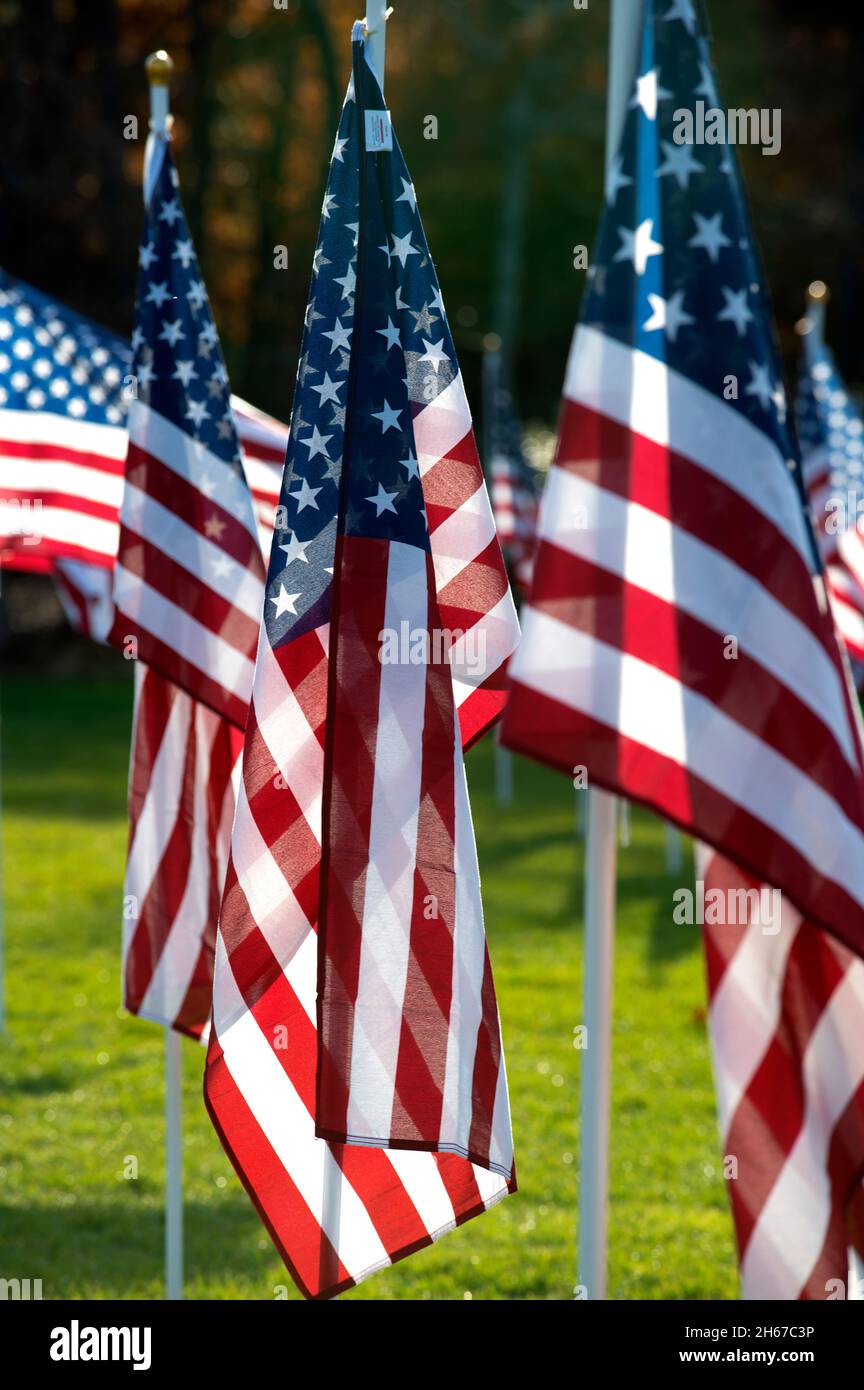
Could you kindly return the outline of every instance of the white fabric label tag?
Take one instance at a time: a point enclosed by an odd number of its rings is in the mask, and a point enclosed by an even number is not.
[[[393,147],[392,142],[392,130],[390,112],[386,110],[366,110],[365,115],[365,145],[367,152],[391,151]]]

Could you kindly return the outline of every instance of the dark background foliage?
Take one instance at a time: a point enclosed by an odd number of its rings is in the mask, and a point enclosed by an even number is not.
[[[182,189],[236,391],[287,419],[326,165],[349,68],[349,26],[363,4],[350,0],[0,0],[0,265],[116,329],[129,332],[140,219],[140,183],[148,99],[142,59],[156,47],[168,47],[177,65],[172,95]],[[583,276],[572,269],[573,246],[592,243],[601,194],[608,3],[591,0],[583,11],[563,0],[401,0],[389,26],[387,94],[419,199],[474,403],[483,334],[497,330],[513,348],[516,391],[525,416],[553,423]],[[783,150],[774,160],[744,149],[743,160],[757,228],[774,293],[782,345],[790,362],[805,285],[819,275],[833,286],[829,331],[851,384],[864,380],[859,347],[864,291],[864,20],[861,5],[792,0],[708,0],[721,86],[726,104],[781,107]],[[288,247],[288,270],[274,270],[274,246]],[[139,139],[124,140],[124,118],[138,116]],[[438,139],[424,137],[429,115],[438,119]]]

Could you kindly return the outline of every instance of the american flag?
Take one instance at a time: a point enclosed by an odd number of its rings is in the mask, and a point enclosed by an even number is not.
[[[514,578],[523,591],[528,592],[532,578],[539,500],[535,474],[526,457],[521,430],[511,391],[505,382],[500,350],[489,349],[484,355],[484,413],[486,417],[487,461],[491,500],[500,544]]]
[[[789,903],[783,903],[780,921],[773,920],[760,883],[721,856],[697,846],[697,876],[704,886],[705,916],[704,935],[710,1002],[709,1017],[728,1187],[738,1242],[744,1296],[761,1300],[848,1298],[849,1251],[864,1249],[864,963],[825,932],[802,919]]]
[[[129,408],[129,437],[114,588],[115,618],[110,640],[124,650],[134,638],[140,659],[242,729],[246,721],[263,596],[264,570],[251,495],[245,477],[218,337],[182,209],[169,140],[158,141],[141,245],[132,373],[136,394]]]
[[[50,572],[72,627],[97,641],[106,641],[113,617],[112,585],[119,538],[128,401],[118,389],[106,407],[107,392],[129,378],[132,369],[131,348],[114,334],[3,272],[0,281],[0,394],[0,498],[13,501],[8,510],[0,505],[0,524],[7,523],[0,560],[5,567]],[[123,1001],[127,1010],[199,1037],[209,1021],[213,955],[219,903],[224,881],[242,737],[224,720],[154,671],[137,663],[129,793],[130,837],[124,890]],[[288,432],[286,426],[235,396],[230,397],[253,498],[262,552],[269,554]],[[29,509],[28,531],[23,534],[17,520]]]
[[[847,392],[832,355],[820,333],[811,330],[803,338],[803,355],[796,399],[796,421],[802,450],[804,474],[837,627],[851,660],[864,663],[864,421]]]
[[[858,714],[832,624],[790,430],[768,302],[732,148],[674,142],[675,114],[701,100],[720,108],[709,52],[692,7],[659,5],[646,2],[638,70],[619,152],[610,170],[596,254],[567,368],[557,456],[541,505],[539,550],[522,643],[511,668],[513,691],[504,724],[504,742],[564,770],[585,765],[590,781],[652,808],[784,892],[802,913],[860,951],[864,946],[864,780]]]
[[[484,936],[461,744],[478,736],[501,709],[504,664],[516,641],[516,620],[474,443],[462,381],[410,181],[357,25],[353,34],[353,74],[333,152],[297,381],[282,498],[286,518],[272,545],[265,610],[216,957],[213,1023],[204,1094],[223,1143],[299,1287],[309,1297],[330,1297],[487,1208],[515,1187],[506,1086],[495,999]],[[385,635],[421,643],[447,627],[456,635],[448,662],[385,658]]]

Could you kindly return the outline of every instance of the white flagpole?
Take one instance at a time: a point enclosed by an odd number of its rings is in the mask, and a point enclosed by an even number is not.
[[[384,86],[386,33],[386,22],[392,10],[384,0],[367,0],[365,16],[365,26],[368,39],[367,50],[370,64],[375,74],[382,91]]]
[[[585,882],[585,940],[584,1015],[587,1037],[582,1076],[579,1238],[579,1282],[590,1300],[603,1300],[606,1296],[608,1169],[611,1062],[611,1011],[616,875],[616,809],[614,796],[593,787],[589,792]],[[611,0],[606,139],[606,164],[607,178],[618,149],[635,72],[642,9],[641,0]]]
[[[166,1025],[165,1030],[165,1283],[165,1298],[173,1302],[183,1298],[183,1262],[182,1099],[182,1043],[179,1033]],[[173,64],[168,54],[162,50],[148,56],[145,64],[150,90],[150,125],[145,153],[144,172],[144,200],[148,204],[160,168],[162,154],[171,123],[169,85]]]
[[[665,828],[666,871],[670,874],[680,873],[683,867],[683,850],[681,834],[677,827],[667,822]]]

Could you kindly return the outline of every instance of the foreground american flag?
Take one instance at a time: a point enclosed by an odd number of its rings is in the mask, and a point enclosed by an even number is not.
[[[732,148],[675,144],[672,113],[702,98],[718,106],[709,50],[693,15],[647,3],[638,76],[618,156],[610,173],[596,259],[567,368],[557,456],[541,505],[539,550],[522,644],[511,667],[513,693],[504,723],[503,741],[567,771],[585,764],[591,781],[653,808],[784,892],[803,914],[858,950],[864,949],[864,780],[858,717],[832,624],[792,443],[767,302]]]
[[[112,586],[119,536],[128,403],[119,387],[132,371],[129,347],[105,329],[3,272],[0,293],[0,396],[0,498],[12,504],[0,511],[7,528],[0,538],[0,561],[6,567],[51,573],[72,627],[97,641],[106,641],[113,618]],[[242,738],[237,730],[156,672],[137,664],[129,791],[130,839],[124,888],[123,1003],[131,1011],[199,1038],[209,1022],[213,950],[231,828]],[[288,432],[283,424],[232,395],[231,402],[254,503],[262,551],[269,554]]]
[[[489,456],[487,462],[491,499],[499,541],[516,583],[526,593],[530,587],[537,536],[539,498],[535,474],[525,455],[521,426],[514,405],[512,393],[504,381],[501,353],[497,350],[488,350],[484,355],[484,409]]]
[[[515,615],[474,444],[462,383],[410,181],[365,54],[362,25],[353,34],[353,75],[336,140],[315,260],[283,488],[284,523],[274,540],[217,954],[205,1097],[223,1143],[294,1277],[307,1297],[330,1297],[478,1213],[513,1189],[512,1144],[496,1006],[484,935],[461,749],[501,711],[504,662],[516,643]],[[446,628],[462,631],[445,662],[382,660],[384,632],[426,637]]]
[[[852,1296],[846,1284],[850,1250],[864,1251],[864,963],[826,933],[803,920],[788,903],[783,905],[781,922],[765,922],[757,903],[758,881],[710,849],[697,846],[697,878],[704,883],[706,907],[704,933],[710,1004],[709,1016],[725,1163],[736,1160],[728,1184],[738,1243],[744,1296],[756,1299],[822,1299]],[[749,893],[746,912],[736,906]]]
[[[847,392],[833,358],[820,333],[812,330],[803,337],[803,352],[796,399],[796,420],[802,452],[804,473],[836,624],[851,660],[864,663],[864,472],[864,422]]]
[[[119,549],[114,581],[115,620],[109,639],[124,650],[133,638],[139,658],[243,730],[246,721],[263,595],[264,570],[251,495],[245,476],[218,337],[182,209],[169,139],[157,139],[147,192],[145,227],[141,242],[132,371],[136,394],[130,405]]]

